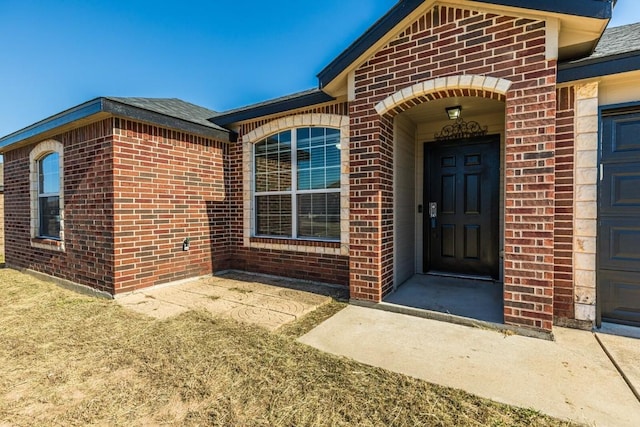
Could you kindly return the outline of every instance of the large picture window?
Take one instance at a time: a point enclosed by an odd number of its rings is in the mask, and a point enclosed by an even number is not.
[[[38,161],[38,216],[39,222],[38,237],[60,239],[60,197],[59,154],[54,152],[46,155]]]
[[[255,236],[261,236],[301,239],[340,240],[340,133],[339,129],[310,127],[288,130],[269,137],[255,144],[254,153],[254,176]]]

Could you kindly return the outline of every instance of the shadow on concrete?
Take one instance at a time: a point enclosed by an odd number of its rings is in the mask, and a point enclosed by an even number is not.
[[[490,281],[432,275],[416,275],[400,286],[396,291],[384,298],[385,303],[443,313],[494,323],[503,323],[503,284]]]
[[[623,325],[605,322],[603,322],[600,328],[593,329],[595,333],[605,334],[631,338],[640,339],[640,327]]]
[[[250,283],[259,283],[295,290],[302,291],[319,295],[328,296],[338,301],[346,302],[349,298],[349,291],[348,287],[300,280],[281,277],[264,275],[260,274],[232,270],[215,275],[217,276]]]

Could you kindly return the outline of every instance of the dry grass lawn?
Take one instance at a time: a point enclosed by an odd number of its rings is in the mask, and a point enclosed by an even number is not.
[[[204,312],[192,312],[164,321],[157,321],[125,310],[113,302],[81,296],[9,269],[0,269],[0,426],[115,425],[311,426],[421,426],[533,426],[568,425],[529,410],[500,405],[457,390],[445,388],[322,353],[295,341],[296,337],[342,307],[338,302],[330,304],[276,333],[272,333],[257,327],[214,318]]]

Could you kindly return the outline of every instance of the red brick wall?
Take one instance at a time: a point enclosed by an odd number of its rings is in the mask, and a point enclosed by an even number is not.
[[[227,197],[227,181],[224,160],[229,148],[225,143],[122,119],[115,119],[114,152],[114,209],[115,219],[114,236],[116,293],[125,292],[139,288],[207,274],[228,268],[229,254],[228,250],[229,236],[227,221],[230,213]],[[183,251],[182,245],[185,238],[190,238],[190,251]]]
[[[4,255],[4,232],[5,234],[4,227],[4,203],[3,182],[3,164],[0,164],[0,255]]]
[[[65,252],[34,248],[30,244],[30,202],[29,153],[36,144],[10,151],[5,154],[6,238],[6,261],[9,266],[31,269],[89,286],[99,290],[111,292],[114,284],[112,267],[114,258],[113,235],[113,179],[111,170],[112,162],[112,120],[108,119],[52,137],[64,145],[64,167]]]
[[[230,160],[229,167],[231,172],[229,185],[233,190],[230,194],[230,230],[231,254],[230,268],[248,271],[329,283],[347,285],[349,273],[348,268],[348,257],[339,255],[310,253],[299,251],[294,251],[252,248],[244,246],[243,235],[243,193],[244,189],[242,173],[243,169],[242,136],[267,123],[290,114],[284,114],[243,124],[239,131],[239,142],[230,146]],[[347,107],[346,103],[337,102],[332,104],[325,105],[296,112],[291,115],[317,113],[347,115]],[[307,241],[295,241],[284,239],[266,239],[262,238],[258,241],[265,243],[281,243],[290,245],[313,247],[318,246],[335,247],[336,243],[327,243]]]
[[[357,297],[377,301],[392,288],[392,196],[390,169],[393,161],[391,147],[392,121],[379,117],[373,106],[390,95],[421,81],[453,75],[470,74],[486,75],[510,80],[514,83],[507,94],[505,246],[505,319],[507,323],[551,330],[553,307],[554,254],[555,128],[555,89],[556,61],[547,61],[545,55],[545,22],[471,11],[450,7],[437,7],[412,24],[356,71],[355,82],[356,99],[350,104],[351,134],[351,293]]]
[[[345,256],[326,254],[313,254],[302,252],[250,248],[241,246],[236,248],[230,266],[234,269],[259,273],[341,285],[347,285],[348,269],[348,263]]]
[[[559,318],[573,319],[575,315],[574,305],[573,246],[574,191],[574,161],[575,149],[574,145],[575,131],[574,127],[575,113],[575,87],[565,87],[557,90],[556,148],[555,209],[554,240],[554,259],[555,263],[554,280],[554,317]]]
[[[5,241],[4,234],[5,234],[4,227],[4,196],[3,192],[0,192],[0,255],[4,255],[4,239]]]
[[[7,263],[12,266],[36,270],[111,293],[119,293],[185,278],[202,275],[229,268],[229,205],[226,195],[228,172],[222,166],[229,147],[224,143],[117,118],[112,118],[53,137],[64,145],[65,252],[60,252],[30,247],[29,154],[34,145],[11,151],[5,154],[7,208]],[[182,251],[182,242],[187,236],[191,239],[189,251]]]

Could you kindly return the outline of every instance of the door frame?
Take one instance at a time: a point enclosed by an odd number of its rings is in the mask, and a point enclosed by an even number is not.
[[[423,229],[422,244],[423,248],[422,267],[425,274],[430,273],[431,251],[431,235],[429,222],[430,218],[428,214],[428,204],[431,196],[430,185],[426,185],[432,171],[431,164],[432,151],[436,148],[464,145],[465,146],[487,143],[492,143],[496,145],[499,165],[499,170],[502,171],[501,138],[501,134],[491,134],[488,135],[464,139],[449,140],[441,141],[430,141],[424,142],[423,173],[422,179],[423,183],[423,192],[424,214],[422,215]],[[501,267],[501,251],[500,220],[501,216],[500,211],[503,208],[500,202],[501,198],[500,195],[497,202],[499,206],[495,214],[495,223],[493,232],[496,240],[497,278],[492,279],[496,281],[500,281],[502,276]],[[500,182],[502,178],[499,171],[496,192],[499,196],[501,188]],[[468,278],[479,277],[469,273]]]

